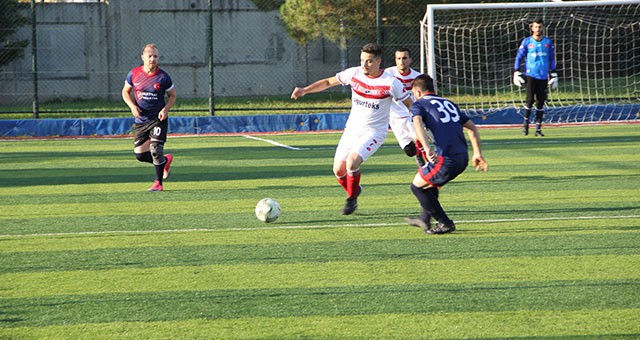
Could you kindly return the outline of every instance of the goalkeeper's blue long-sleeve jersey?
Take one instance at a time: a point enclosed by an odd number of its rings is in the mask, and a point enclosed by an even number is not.
[[[514,65],[514,70],[518,71],[520,67],[523,58],[525,58],[525,75],[538,79],[544,80],[548,79],[549,70],[555,70],[556,68],[555,52],[553,43],[551,39],[547,37],[543,37],[539,42],[531,36],[524,39],[520,45],[516,57]]]

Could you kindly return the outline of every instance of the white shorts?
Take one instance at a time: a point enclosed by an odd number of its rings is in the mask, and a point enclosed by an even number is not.
[[[389,124],[401,148],[403,148],[409,144],[417,138],[413,126],[412,117],[410,116],[400,117],[396,115],[391,115]]]
[[[334,157],[334,161],[345,161],[352,152],[356,152],[363,160],[363,162],[373,155],[384,142],[388,133],[388,130],[377,131],[373,129],[349,129],[347,128],[342,135]]]

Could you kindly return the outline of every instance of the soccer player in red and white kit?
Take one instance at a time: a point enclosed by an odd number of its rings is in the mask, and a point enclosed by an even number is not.
[[[134,131],[134,152],[137,159],[142,162],[153,163],[155,170],[155,181],[148,191],[163,191],[163,180],[169,176],[173,156],[169,154],[164,155],[164,147],[167,137],[169,111],[176,102],[176,93],[171,77],[164,71],[158,67],[159,53],[157,47],[153,44],[148,44],[143,48],[141,57],[143,65],[132,69],[128,74],[122,92],[122,98],[130,109],[132,114],[135,118]],[[133,89],[134,95],[132,99],[131,93]],[[165,103],[165,94],[168,98]]]
[[[384,71],[381,67],[382,57],[382,49],[377,44],[369,43],[362,47],[360,57],[360,67],[352,67],[338,73],[334,76],[317,81],[303,88],[297,86],[290,95],[293,100],[310,93],[316,93],[338,85],[351,86],[352,98],[352,107],[343,133],[334,155],[333,171],[339,183],[347,193],[347,198],[342,212],[345,216],[351,214],[357,209],[357,199],[361,191],[360,182],[361,175],[360,166],[364,162],[377,151],[386,138],[388,131],[390,105],[393,99],[403,102],[408,109],[413,101],[408,93],[404,89],[400,81]]]
[[[411,114],[404,104],[394,100],[391,105],[390,112],[390,126],[400,146],[409,157],[416,156],[416,161],[419,166],[425,166],[425,161],[422,154],[423,150],[421,143],[417,140],[413,125],[411,118]],[[400,48],[395,51],[394,56],[396,66],[386,68],[385,71],[388,72],[402,83],[406,92],[410,93],[412,100],[414,100],[411,90],[412,86],[412,81],[421,73],[411,68],[412,59],[408,48]]]

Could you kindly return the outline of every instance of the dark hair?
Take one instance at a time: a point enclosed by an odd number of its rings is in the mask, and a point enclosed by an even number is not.
[[[412,83],[412,86],[424,92],[433,92],[435,91],[434,82],[432,78],[428,75],[424,74],[421,74],[414,79]]]
[[[540,18],[536,18],[530,22],[529,27],[532,32],[533,32],[533,25],[536,24],[541,24],[539,25],[543,26],[543,20]]]
[[[411,53],[409,49],[407,48],[397,48],[395,52],[406,52],[409,56],[410,57],[411,57]]]
[[[368,53],[373,54],[375,58],[376,57],[380,58],[381,57],[383,52],[381,47],[378,45],[374,43],[367,43],[362,47],[361,52],[364,53]]]

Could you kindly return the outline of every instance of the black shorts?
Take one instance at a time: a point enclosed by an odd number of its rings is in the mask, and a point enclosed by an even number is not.
[[[535,97],[536,109],[542,110],[546,101],[547,97],[547,92],[548,84],[547,80],[542,80],[527,76],[526,85],[526,108],[532,109]]]
[[[167,137],[168,123],[168,119],[162,121],[155,119],[142,124],[134,124],[134,146],[137,147],[143,145],[147,140],[156,141],[166,142]]]
[[[424,180],[430,185],[439,188],[454,179],[466,169],[469,159],[467,154],[462,154],[445,157],[439,156],[436,164],[430,162],[419,169],[419,173]]]

